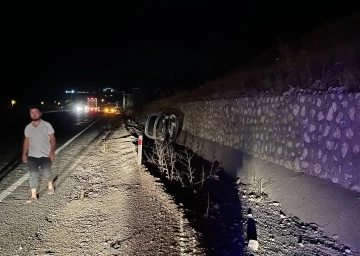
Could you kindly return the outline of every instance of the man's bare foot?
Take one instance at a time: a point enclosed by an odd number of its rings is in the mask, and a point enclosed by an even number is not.
[[[26,202],[28,203],[32,203],[36,201],[37,201],[37,200],[36,196],[34,199],[34,197],[30,197],[30,199]]]
[[[54,194],[54,188],[50,188],[49,187],[48,192],[49,195]]]

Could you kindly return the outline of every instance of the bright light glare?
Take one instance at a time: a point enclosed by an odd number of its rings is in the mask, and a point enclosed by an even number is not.
[[[76,110],[79,112],[83,110],[83,108],[79,106],[78,106],[77,105]]]

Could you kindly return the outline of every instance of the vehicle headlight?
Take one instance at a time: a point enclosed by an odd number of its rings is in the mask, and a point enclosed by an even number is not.
[[[84,109],[82,107],[78,106],[76,108],[77,111],[82,111]]]

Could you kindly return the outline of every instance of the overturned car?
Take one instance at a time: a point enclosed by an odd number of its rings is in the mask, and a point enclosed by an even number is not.
[[[175,114],[163,113],[155,113],[148,116],[145,126],[145,135],[149,138],[156,140],[165,141],[172,141],[176,139],[179,133],[180,117],[176,116]]]

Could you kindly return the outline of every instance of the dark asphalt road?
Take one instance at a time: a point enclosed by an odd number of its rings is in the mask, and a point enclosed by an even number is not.
[[[13,161],[21,154],[22,144],[24,136],[24,127],[31,121],[29,116],[26,112],[21,114],[13,115],[1,115],[0,117],[3,125],[2,130],[4,131],[0,139],[0,176],[4,165]],[[43,113],[43,119],[51,123],[54,128],[58,147],[77,134],[102,115],[102,113],[78,113],[70,111],[62,111],[58,112]]]

